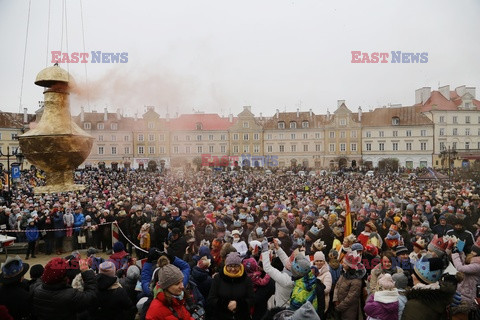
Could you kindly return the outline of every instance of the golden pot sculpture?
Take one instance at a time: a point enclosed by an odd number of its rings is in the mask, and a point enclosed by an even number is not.
[[[56,65],[44,69],[37,75],[35,84],[46,88],[44,92],[44,111],[40,121],[36,127],[19,137],[19,142],[22,152],[28,161],[46,172],[46,185],[34,188],[34,193],[57,193],[84,189],[84,185],[74,184],[74,171],[88,156],[91,150],[94,138],[83,130],[72,120],[69,105],[69,92],[74,82],[70,73]]]

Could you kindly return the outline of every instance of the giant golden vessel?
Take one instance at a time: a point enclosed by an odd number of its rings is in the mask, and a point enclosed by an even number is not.
[[[94,138],[83,130],[72,120],[69,105],[69,90],[75,85],[70,73],[56,65],[46,68],[39,72],[36,78],[35,84],[46,88],[44,92],[44,112],[37,126],[19,137],[19,142],[22,152],[29,162],[46,172],[46,185],[34,188],[34,193],[56,193],[83,189],[84,185],[74,184],[74,169],[87,158],[91,150]]]

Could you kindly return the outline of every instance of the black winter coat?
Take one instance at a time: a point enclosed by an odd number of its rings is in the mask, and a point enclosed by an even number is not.
[[[38,320],[49,320],[53,319],[60,320],[67,320],[76,319],[76,315],[86,309],[91,307],[96,298],[96,291],[97,285],[95,279],[95,274],[91,269],[82,273],[82,278],[84,282],[84,292],[80,291],[73,288],[69,285],[63,282],[58,284],[49,285],[43,284],[36,289],[33,294],[33,311]]]
[[[208,298],[210,289],[212,284],[212,278],[210,275],[208,270],[205,270],[200,268],[196,266],[194,266],[191,273],[191,279],[196,283],[199,290],[203,297],[206,299]]]
[[[125,320],[134,319],[136,310],[126,291],[118,282],[116,277],[111,277],[100,273],[97,277],[97,284],[98,288],[97,293],[97,298],[90,309],[90,313],[93,319],[104,320]]]
[[[180,236],[177,240],[171,240],[171,241],[168,247],[168,254],[174,256],[178,257],[179,259],[183,259],[184,257],[185,251],[188,245],[184,237]]]
[[[137,280],[128,278],[129,277],[125,277],[119,280],[120,285],[124,288],[126,292],[133,304],[136,304],[138,299],[137,300],[137,296],[139,292],[135,290],[137,282]]]
[[[0,305],[6,306],[11,316],[15,319],[29,319],[31,311],[31,295],[28,289],[28,283],[25,281],[6,285],[0,285]]]
[[[254,303],[254,296],[253,285],[250,279],[245,273],[240,277],[236,278],[232,278],[225,275],[222,268],[219,273],[214,277],[207,301],[207,310],[209,319],[222,320],[246,320],[250,319],[250,309]],[[233,300],[237,302],[237,306],[235,314],[228,309],[228,303]]]

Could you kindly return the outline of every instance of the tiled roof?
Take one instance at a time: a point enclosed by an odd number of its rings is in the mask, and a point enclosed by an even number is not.
[[[310,121],[309,128],[313,128],[315,124],[315,120],[316,116],[313,112],[311,118],[309,112],[299,112],[299,116],[297,118],[297,112],[280,112],[278,119],[275,114],[271,119],[267,120],[264,125],[264,129],[278,129],[278,122],[285,122],[285,128],[288,129],[290,128],[289,123],[294,120],[297,124],[297,129],[301,129],[301,123],[304,121]]]
[[[399,118],[399,126],[427,125],[433,124],[431,120],[426,116],[420,112],[420,106],[412,106],[410,107],[388,108],[376,108],[375,110],[368,112],[364,112],[362,115],[362,126],[377,127],[392,126],[392,118],[397,117]]]
[[[18,113],[0,112],[0,128],[20,129],[24,127],[23,118],[24,120],[24,114],[22,113]],[[34,114],[27,114],[27,123],[29,123],[35,121],[36,115]]]
[[[233,122],[230,122],[228,118],[223,118],[216,114],[182,114],[177,118],[171,119],[169,124],[172,131],[187,131],[196,130],[197,123],[202,123],[202,130],[207,131],[222,131],[227,130],[236,122],[236,118],[233,119]]]
[[[446,99],[439,91],[432,91],[430,96],[428,100],[423,104],[416,104],[421,106],[421,112],[425,112],[433,110],[454,111],[458,110],[458,106],[462,105],[462,98],[454,91],[450,91],[450,100]],[[473,98],[473,103],[477,108],[477,110],[480,110],[480,101]]]

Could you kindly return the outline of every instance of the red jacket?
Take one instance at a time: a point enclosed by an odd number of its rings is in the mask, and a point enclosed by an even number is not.
[[[180,319],[187,320],[194,320],[190,314],[184,306],[185,300],[180,301],[174,297],[172,300],[172,306],[173,310],[177,313],[176,317],[171,310],[166,306],[165,296],[163,292],[159,292],[157,296],[151,303],[146,315],[146,320],[176,320]]]

